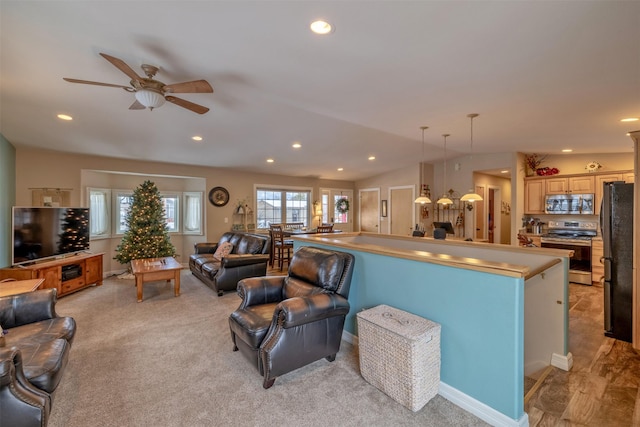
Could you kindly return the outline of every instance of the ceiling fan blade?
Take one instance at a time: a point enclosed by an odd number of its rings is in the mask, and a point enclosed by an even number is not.
[[[112,87],[122,88],[126,90],[133,90],[130,86],[126,86],[113,84],[97,82],[83,80],[68,78],[64,78],[62,79],[68,82],[86,84],[103,86]]]
[[[183,99],[171,96],[166,96],[165,99],[169,102],[190,110],[199,114],[203,114],[209,111],[209,108],[187,101]]]
[[[140,101],[135,100],[133,104],[129,107],[129,109],[134,110],[141,110],[146,108],[144,105],[139,102]]]
[[[193,81],[171,84],[167,85],[163,87],[163,91],[170,93],[213,93],[213,89],[209,83],[205,80],[197,80]]]
[[[109,55],[102,53],[99,54],[103,57],[128,76],[133,80],[140,82],[142,82],[142,77],[138,76],[136,72],[132,69],[123,61],[119,59]]]

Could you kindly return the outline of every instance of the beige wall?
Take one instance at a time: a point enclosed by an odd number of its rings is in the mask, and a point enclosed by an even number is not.
[[[600,172],[613,171],[630,170],[634,170],[634,156],[632,152],[627,153],[595,154],[576,154],[554,155],[548,155],[540,166],[543,167],[554,167],[559,169],[559,175],[578,174],[588,173],[585,167],[589,162],[596,161],[602,165]]]
[[[100,181],[92,171],[102,171],[136,173],[137,177],[118,177],[114,174],[109,174],[109,180],[116,186],[141,182],[147,179],[158,180],[170,186],[183,187],[198,181],[182,180],[187,177],[204,179],[205,184],[205,235],[197,239],[189,238],[180,240],[176,246],[181,255],[180,262],[184,263],[191,252],[192,241],[216,241],[222,233],[231,229],[234,207],[237,201],[243,199],[251,200],[254,205],[254,184],[261,184],[306,187],[313,188],[312,198],[317,200],[319,187],[336,188],[354,188],[353,182],[291,177],[275,175],[245,173],[219,168],[142,161],[82,155],[26,148],[16,148],[16,205],[31,205],[31,188],[71,188],[71,205],[82,206],[87,185],[94,185]],[[110,259],[114,256],[113,248],[119,242],[92,242],[92,252],[106,252],[104,268],[105,272],[118,271],[123,268]],[[230,202],[225,207],[215,207],[208,203],[207,192],[215,186],[224,186],[230,193]],[[160,176],[179,177],[175,179],[160,178]],[[167,188],[175,190],[179,188]]]
[[[380,191],[380,198],[383,200],[390,200],[390,187],[410,186],[414,186],[416,197],[420,192],[420,166],[423,166],[423,174],[424,184],[430,186],[433,195],[433,165],[426,163],[413,165],[383,174],[361,180],[355,182],[356,189],[369,189],[378,188]],[[388,234],[390,217],[380,217],[380,232],[384,234]],[[359,217],[355,215],[354,220],[357,223],[353,225],[355,230],[359,230]],[[415,218],[419,218],[419,214],[417,204],[415,210]]]

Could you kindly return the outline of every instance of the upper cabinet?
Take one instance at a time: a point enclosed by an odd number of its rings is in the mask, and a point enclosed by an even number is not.
[[[632,172],[626,172],[628,173],[623,173],[623,180],[627,183],[634,183],[634,173]]]
[[[550,178],[546,178],[546,194],[557,194],[580,193],[594,193],[595,189],[595,180],[593,175],[586,175],[584,176],[579,176],[560,178],[562,177]]]
[[[540,178],[536,179],[529,179],[525,181],[525,208],[524,212],[528,214],[539,214],[544,213],[545,180],[545,179]]]
[[[630,171],[621,171],[619,172],[593,173],[563,177],[531,177],[525,179],[524,214],[544,214],[544,205],[545,195],[550,194],[579,194],[583,193],[587,194],[591,193],[595,194],[595,201],[594,212],[597,216],[600,211],[600,206],[602,198],[603,186],[605,182],[617,181],[634,182],[634,173]]]
[[[597,175],[595,176],[596,180],[595,197],[595,214],[599,216],[601,203],[603,195],[603,187],[604,183],[608,182],[619,181],[623,181],[629,183],[634,183],[634,172],[621,172],[619,173],[612,173]]]

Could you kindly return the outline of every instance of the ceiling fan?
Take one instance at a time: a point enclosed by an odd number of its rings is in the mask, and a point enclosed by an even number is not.
[[[159,69],[155,66],[144,64],[141,66],[147,77],[141,77],[122,60],[106,54],[101,53],[99,54],[121,71],[131,78],[130,86],[121,85],[66,78],[62,78],[69,82],[121,88],[128,92],[134,93],[136,99],[129,109],[136,110],[148,108],[152,110],[161,106],[167,101],[179,106],[200,114],[208,112],[209,108],[169,95],[175,93],[213,93],[213,89],[209,83],[205,80],[198,80],[166,85],[166,84],[154,79],[155,76]]]

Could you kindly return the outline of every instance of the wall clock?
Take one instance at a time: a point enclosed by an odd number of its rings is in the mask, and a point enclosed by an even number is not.
[[[210,190],[208,197],[211,204],[215,206],[220,207],[224,206],[228,203],[229,199],[229,193],[225,188],[221,187],[215,187]]]

